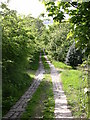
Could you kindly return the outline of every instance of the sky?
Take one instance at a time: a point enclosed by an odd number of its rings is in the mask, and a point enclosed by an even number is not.
[[[25,15],[31,14],[33,18],[34,17],[36,18],[42,13],[46,13],[46,10],[44,4],[43,4],[38,0],[9,0],[9,4],[8,5],[10,9],[15,10],[16,10],[18,14]],[[50,21],[46,20],[44,20],[44,24],[46,25],[54,23],[53,22],[53,18],[52,17],[48,19],[50,19]],[[7,2],[7,0],[0,0],[0,2]],[[66,15],[67,20],[68,19],[68,15]],[[47,14],[46,15],[47,17]]]
[[[45,8],[44,4],[43,4],[37,0],[10,0],[9,4],[9,8],[15,10],[20,14],[26,15],[31,14],[32,14],[32,16],[36,18],[37,17],[42,13],[45,12]],[[0,0],[0,2],[5,2],[8,0]]]

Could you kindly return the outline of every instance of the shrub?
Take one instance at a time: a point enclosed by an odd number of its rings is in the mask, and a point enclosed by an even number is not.
[[[82,63],[82,54],[80,50],[78,49],[76,49],[75,45],[75,41],[70,47],[67,53],[66,59],[65,63],[73,67],[77,66],[77,65]]]

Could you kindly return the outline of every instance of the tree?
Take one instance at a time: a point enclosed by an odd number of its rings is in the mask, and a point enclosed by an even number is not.
[[[71,39],[67,40],[67,36],[69,32],[71,27],[69,23],[67,22],[65,23],[54,23],[53,25],[49,26],[49,28],[46,33],[43,34],[43,39],[45,42],[46,48],[49,55],[52,55],[50,56],[56,60],[63,61],[65,61],[66,55],[70,45],[71,45],[73,40]]]
[[[16,11],[12,10],[10,10],[7,6],[7,5],[2,3],[1,7],[2,9],[1,13],[2,17],[2,55],[3,53],[2,60],[2,75],[3,73],[2,80],[3,84],[2,85],[2,91],[3,97],[2,95],[3,103],[3,114],[8,111],[13,104],[17,101],[22,94],[21,94],[22,92],[21,91],[25,92],[25,91],[30,84],[31,77],[27,74],[27,70],[28,68],[31,69],[32,67],[32,63],[36,60],[38,63],[40,49],[39,51],[40,46],[37,44],[41,42],[39,35],[40,36],[42,31],[45,26],[43,24],[41,20],[33,18],[29,16],[21,16],[17,15]],[[34,65],[33,68],[34,70]],[[38,54],[38,58],[37,56]]]
[[[77,65],[82,63],[82,52],[80,50],[76,49],[75,45],[75,41],[70,47],[67,53],[66,60],[66,62],[65,63],[73,67],[77,66]]]
[[[57,21],[61,22],[65,17],[64,18],[65,14],[63,13],[69,14],[70,16],[70,21],[72,24],[72,28],[71,33],[75,40],[76,44],[77,47],[81,49],[82,47],[82,49],[86,49],[87,50],[85,52],[87,57],[89,55],[90,45],[90,39],[89,41],[90,36],[89,32],[90,22],[90,1],[88,2],[72,2],[71,0],[68,2],[58,1],[56,6],[55,2],[47,1],[45,1],[43,0],[45,4],[46,8],[48,12],[48,16],[52,16],[55,21]]]

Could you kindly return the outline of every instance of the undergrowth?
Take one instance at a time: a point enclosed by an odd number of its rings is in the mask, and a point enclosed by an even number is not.
[[[30,62],[30,66],[29,70],[25,70],[25,71],[20,73],[19,75],[19,73],[15,73],[16,75],[17,77],[18,75],[18,80],[14,78],[13,78],[14,80],[13,81],[9,80],[8,81],[4,81],[2,85],[2,112],[3,116],[7,113],[12,106],[16,103],[16,100],[17,102],[20,98],[32,83],[32,82],[34,78],[35,73],[39,65],[39,54],[38,52],[35,56],[33,61],[32,62],[31,64]]]

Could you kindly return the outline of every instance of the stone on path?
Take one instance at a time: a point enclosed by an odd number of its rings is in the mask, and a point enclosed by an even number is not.
[[[40,84],[41,80],[42,82],[44,71],[45,73],[44,68],[41,60],[41,56],[40,54],[39,68],[36,73],[34,82],[32,84],[25,93],[20,99],[20,100],[16,102],[16,103],[9,111],[2,119],[3,120],[11,120],[15,119],[16,120],[20,120],[20,117],[25,110],[25,109],[27,105],[28,101],[31,101],[29,100],[33,97],[32,96]]]

